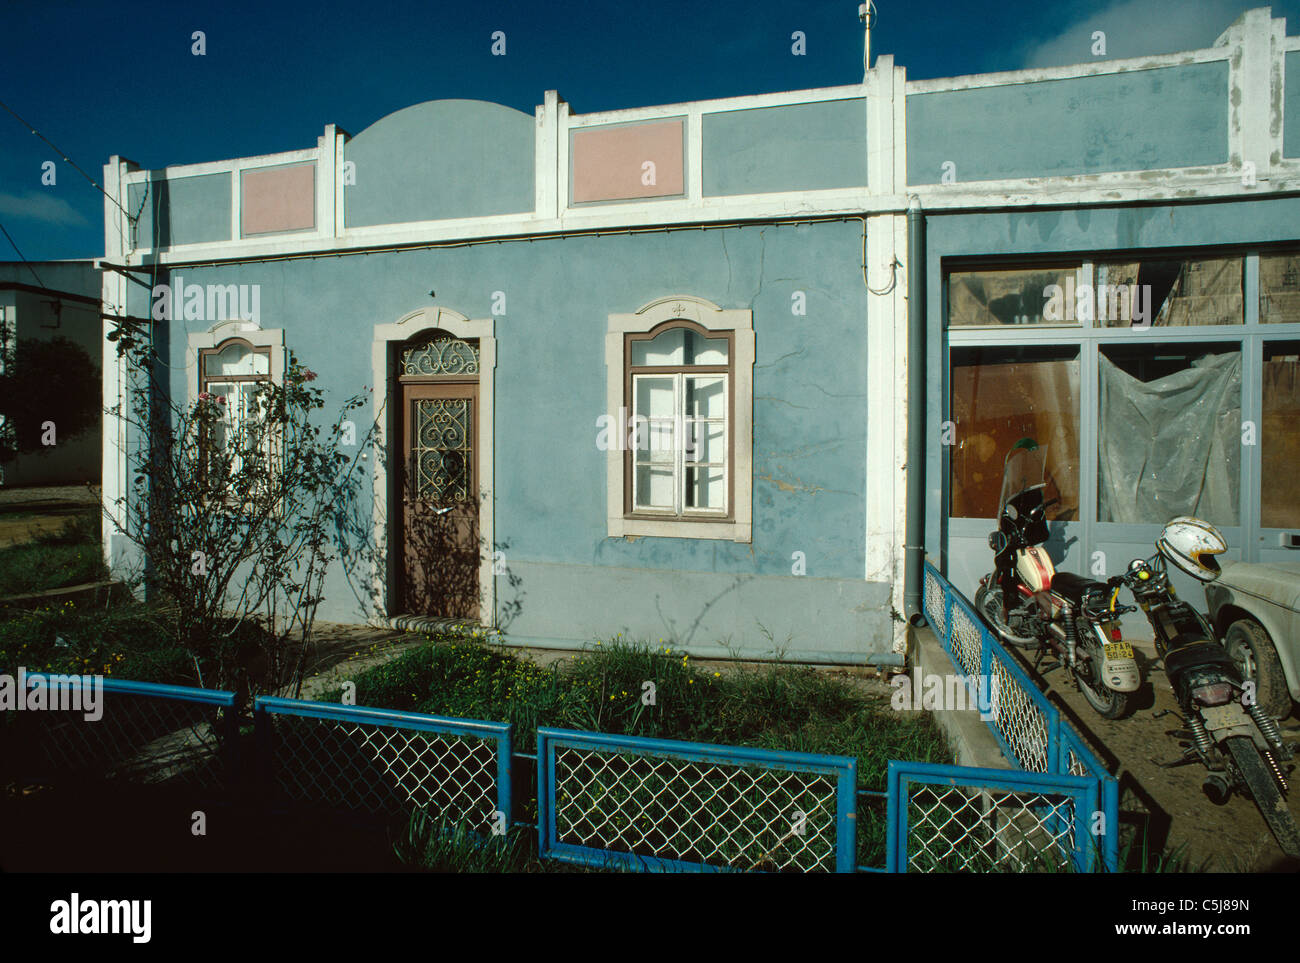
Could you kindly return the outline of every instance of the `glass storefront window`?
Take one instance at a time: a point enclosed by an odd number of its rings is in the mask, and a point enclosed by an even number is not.
[[[1262,423],[1260,427],[1261,463],[1261,528],[1300,528],[1300,447],[1300,341],[1266,343],[1263,348],[1262,387]]]
[[[952,350],[951,369],[952,422],[956,423],[951,446],[951,517],[992,518],[996,515],[1004,457],[1017,441],[1028,436],[1047,448],[1048,500],[1058,500],[1048,508],[1049,520],[1077,520],[1079,503],[1079,348],[1071,346],[1046,348],[961,348]]]
[[[1079,323],[1071,309],[1054,318],[1049,306],[1055,294],[1057,306],[1066,301],[1066,292],[1074,292],[1080,281],[1079,265],[1072,266],[998,270],[954,271],[948,276],[948,322],[950,326],[991,326],[1054,323]]]
[[[1261,323],[1300,323],[1300,253],[1285,253],[1281,254],[1261,254],[1259,260],[1260,297],[1259,318]]]
[[[1195,515],[1221,526],[1238,526],[1241,437],[1241,352],[1238,344],[1147,344],[1103,345],[1099,353],[1098,521],[1161,525],[1177,515]]]
[[[1244,324],[1243,272],[1245,258],[1238,256],[1221,258],[1141,260],[1096,263],[1096,324],[1105,327],[1128,327]]]

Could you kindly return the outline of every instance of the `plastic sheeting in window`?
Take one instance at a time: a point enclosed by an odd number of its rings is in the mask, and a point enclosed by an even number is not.
[[[1241,353],[1206,354],[1192,361],[1190,367],[1147,382],[1134,378],[1100,354],[1099,521],[1159,525],[1178,515],[1192,514],[1224,527],[1239,525],[1239,486],[1241,438]]]

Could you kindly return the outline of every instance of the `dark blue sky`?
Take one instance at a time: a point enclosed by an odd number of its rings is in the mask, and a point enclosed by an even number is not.
[[[863,39],[855,0],[720,2],[589,2],[321,0],[312,3],[129,1],[121,5],[65,0],[0,0],[0,97],[96,179],[114,152],[149,168],[312,147],[328,122],[354,134],[394,110],[425,100],[462,97],[494,101],[531,112],[547,89],[558,89],[575,113],[860,82]],[[1118,0],[1112,3],[978,2],[880,0],[872,54],[891,53],[912,79],[1089,61],[1092,31],[1105,30],[1109,58],[1209,46],[1241,11],[1261,4],[1240,0]],[[102,254],[102,196],[8,114],[0,110],[0,220],[29,260],[82,257]],[[1289,16],[1288,34],[1300,33],[1300,0],[1272,3],[1274,16]],[[57,184],[41,186],[41,164],[57,160]],[[506,56],[491,55],[491,33],[506,33]],[[193,56],[191,34],[206,33],[206,56]],[[791,33],[806,35],[806,56],[792,55]],[[18,258],[0,234],[0,261]]]

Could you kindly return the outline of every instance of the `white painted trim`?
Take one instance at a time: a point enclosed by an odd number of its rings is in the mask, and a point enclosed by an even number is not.
[[[376,615],[381,619],[400,614],[388,611],[388,473],[384,453],[389,450],[387,405],[397,385],[388,362],[388,348],[391,343],[405,341],[422,332],[440,329],[466,340],[478,339],[479,347],[478,469],[480,490],[480,538],[486,549],[480,556],[479,578],[480,592],[480,623],[487,628],[495,625],[496,591],[493,563],[495,540],[494,502],[494,420],[496,348],[493,318],[471,320],[447,307],[431,306],[408,313],[395,323],[375,325],[372,346],[372,367],[377,456],[373,468],[373,519],[375,544],[379,549],[376,568],[372,571],[372,588],[380,610]]]
[[[596,112],[572,116],[570,127],[579,127],[641,121],[685,114],[692,110],[707,113],[775,106],[784,106],[861,97],[865,95],[865,85],[859,84],[723,98]]]
[[[127,424],[125,416],[126,395],[123,368],[126,362],[118,356],[117,343],[108,341],[106,336],[116,327],[114,322],[104,317],[101,321],[101,381],[103,410],[101,426],[101,499],[103,511],[101,522],[101,545],[105,564],[112,568],[119,538],[118,527],[125,526],[127,505],[118,505],[118,499],[127,499]],[[115,202],[125,200],[124,178],[129,164],[116,155],[103,168],[105,244],[105,259],[112,263],[123,257],[131,241],[129,223]],[[126,316],[127,277],[117,271],[103,270],[101,277],[101,314]]]
[[[1199,63],[1230,60],[1233,52],[1220,47],[1171,54],[1111,60],[1049,68],[1041,68],[909,81],[905,92],[910,95],[1078,78],[1143,70],[1153,70]]]
[[[346,135],[340,132],[335,135],[335,207],[332,215],[334,226],[333,234],[334,238],[342,238],[346,230],[346,162],[345,147],[347,139]]]
[[[559,211],[558,173],[560,169],[559,160],[559,111],[560,103],[557,91],[547,90],[544,96],[544,103],[536,107],[535,137],[535,214],[544,217],[556,217]]]
[[[864,578],[869,581],[891,584],[893,609],[903,612],[903,536],[906,529],[907,369],[914,359],[907,358],[908,327],[907,248],[908,237],[906,215],[893,214],[870,218],[866,225],[868,278],[871,288],[888,293],[867,295],[867,312],[862,321],[868,361],[866,383],[868,416],[865,426],[865,513]],[[906,623],[893,621],[893,651],[905,651]],[[895,269],[892,265],[895,259],[905,264]],[[914,360],[924,366],[924,358]]]
[[[337,181],[337,159],[336,154],[337,138],[335,125],[330,124],[325,127],[322,137],[318,139],[318,155],[314,180],[315,202],[315,234],[322,239],[335,237],[335,216]]]
[[[645,536],[752,541],[753,431],[753,368],[755,361],[755,337],[750,309],[723,309],[709,301],[689,295],[674,295],[656,299],[631,314],[609,314],[605,347],[608,413],[617,421],[624,406],[624,343],[626,334],[648,332],[661,322],[678,319],[690,320],[711,331],[734,331],[734,424],[729,426],[734,440],[734,462],[731,466],[734,501],[734,521],[708,522],[629,518],[624,517],[624,452],[614,445],[606,453],[607,483],[607,537]]]
[[[684,135],[685,140],[683,161],[684,167],[683,175],[686,197],[691,203],[700,204],[703,198],[703,126],[702,113],[698,110],[693,110],[688,114]]]
[[[287,152],[183,165],[174,165],[152,170],[138,170],[124,176],[123,183],[129,185],[149,180],[166,179],[177,179],[243,170],[315,161],[319,154],[319,146]]]

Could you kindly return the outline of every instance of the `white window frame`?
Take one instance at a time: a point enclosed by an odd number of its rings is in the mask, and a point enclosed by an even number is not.
[[[606,454],[607,476],[607,537],[639,536],[752,541],[753,415],[753,369],[756,352],[751,310],[723,309],[709,301],[688,295],[674,295],[653,300],[632,314],[609,314],[606,341],[607,411],[620,428],[612,434],[625,440],[631,417],[631,399],[625,399],[625,343],[627,334],[645,334],[667,321],[689,320],[712,332],[732,332],[732,374],[726,383],[731,395],[731,421],[725,426],[731,447],[731,464],[726,466],[732,489],[729,519],[715,519],[716,511],[683,514],[681,518],[637,517],[635,513],[626,513],[624,500],[629,481],[626,477],[628,459],[622,443],[609,445]]]

